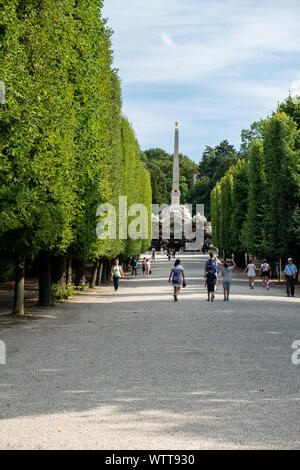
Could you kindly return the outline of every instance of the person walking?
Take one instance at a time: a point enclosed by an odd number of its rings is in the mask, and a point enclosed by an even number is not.
[[[132,261],[132,276],[133,276],[137,277],[137,273],[138,263],[137,259],[134,257]]]
[[[149,257],[148,259],[147,257],[145,266],[146,270],[145,268],[147,278],[149,278],[149,277],[151,274],[151,265]]]
[[[219,261],[218,259],[214,253],[213,251],[212,253],[211,251],[209,260],[206,262],[204,276],[205,278],[208,271],[208,267],[211,266],[212,268],[212,273],[215,274],[215,288],[217,287],[218,279],[218,267],[221,263],[220,259]]]
[[[142,263],[142,270],[143,276],[145,276],[146,268],[146,259],[144,256]]]
[[[169,263],[171,260],[171,252],[169,247],[167,250],[167,255]]]
[[[155,258],[156,252],[155,248],[152,248],[152,262],[155,262]]]
[[[294,259],[290,258],[288,259],[288,263],[286,266],[284,270],[286,285],[287,297],[291,297],[290,296],[294,297],[295,295],[295,286],[297,274],[298,270],[294,263],[293,265],[293,260]]]
[[[169,283],[173,282],[172,283],[172,285],[174,289],[174,295],[173,293],[174,301],[177,302],[178,300],[178,296],[180,292],[181,287],[186,285],[184,269],[181,264],[181,260],[177,259],[175,262],[174,267],[171,269],[169,277]]]
[[[244,273],[247,272],[249,287],[249,288],[253,290],[254,288],[256,273],[256,271],[261,270],[255,266],[254,261],[255,260],[251,260],[249,264],[246,267],[244,271]]]
[[[232,275],[233,269],[237,266],[232,258],[231,262],[232,266],[229,266],[229,264],[225,262],[223,265],[223,269],[222,273],[223,279],[224,299],[224,301],[229,301],[230,290],[232,279]]]
[[[215,298],[215,291],[216,275],[213,271],[211,264],[210,266],[208,266],[206,274],[205,274],[208,297],[207,301],[211,301],[213,302]]]
[[[119,264],[119,260],[117,259],[116,259],[113,266],[111,270],[111,280],[113,280],[114,284],[114,291],[117,292],[119,288],[119,282],[121,277],[124,278],[124,274],[122,268]]]
[[[262,282],[262,286],[267,288],[267,290],[269,290],[270,278],[270,266],[267,261],[268,260],[264,259],[260,269],[261,269]]]

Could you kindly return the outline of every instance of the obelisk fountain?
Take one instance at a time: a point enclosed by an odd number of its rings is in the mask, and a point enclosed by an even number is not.
[[[179,176],[179,133],[178,122],[176,122],[175,126],[175,142],[174,146],[173,167],[173,182],[171,196],[171,205],[174,206],[180,206],[180,199],[181,193],[180,195]]]

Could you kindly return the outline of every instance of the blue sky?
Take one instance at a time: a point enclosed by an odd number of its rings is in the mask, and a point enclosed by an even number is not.
[[[103,16],[109,19],[109,25],[113,30],[114,66],[119,69],[123,92],[123,110],[135,129],[141,148],[160,147],[171,153],[173,152],[173,136],[175,120],[180,122],[180,150],[198,163],[206,145],[215,146],[226,138],[239,149],[241,129],[250,127],[252,122],[268,115],[291,90],[293,94],[300,94],[300,0],[126,0],[104,0]]]

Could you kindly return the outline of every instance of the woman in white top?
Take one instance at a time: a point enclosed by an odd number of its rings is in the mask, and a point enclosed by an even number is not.
[[[149,259],[147,257],[145,266],[146,274],[146,275],[148,279],[151,274],[151,264]]]
[[[246,267],[244,271],[245,272],[247,272],[248,277],[248,281],[250,289],[254,290],[254,285],[256,273],[256,271],[257,271],[261,270],[255,266],[254,261],[255,260],[251,260],[249,264]]]
[[[119,260],[117,259],[116,259],[113,266],[111,270],[111,277],[114,283],[114,288],[115,292],[117,292],[119,288],[119,282],[121,277],[124,278],[124,274],[122,268],[119,264]]]

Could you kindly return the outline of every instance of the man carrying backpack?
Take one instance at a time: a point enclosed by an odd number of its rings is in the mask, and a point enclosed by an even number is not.
[[[213,274],[216,274],[217,269],[216,268],[216,260],[214,254],[215,253],[210,253],[210,257],[208,261],[206,262],[205,266],[205,270],[204,277],[207,274],[209,266],[210,268],[211,266],[211,270]]]
[[[208,272],[208,268],[211,267],[211,268],[210,272],[215,275],[215,288],[217,288],[218,280],[218,266],[223,263],[221,263],[221,262],[214,253],[213,251],[212,253],[211,251],[209,260],[206,262],[205,267],[204,277],[205,279]]]

